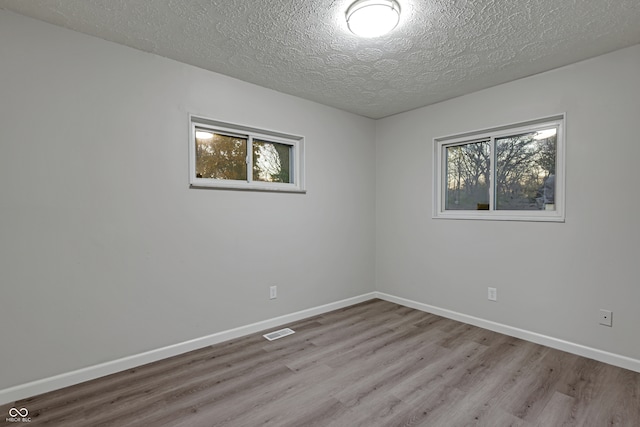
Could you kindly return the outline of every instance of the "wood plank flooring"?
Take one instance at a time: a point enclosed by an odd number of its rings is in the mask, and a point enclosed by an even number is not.
[[[305,426],[351,427],[356,426],[488,426],[492,427],[513,426],[640,426],[640,374],[384,301],[372,300],[364,303],[287,325],[297,333],[271,343],[258,334],[238,339],[0,407],[0,425],[26,425],[7,422],[5,417],[11,407],[28,408],[32,426],[190,426]]]

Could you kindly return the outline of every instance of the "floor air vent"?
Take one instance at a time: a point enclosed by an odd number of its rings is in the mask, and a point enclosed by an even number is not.
[[[271,341],[290,335],[294,333],[295,332],[291,329],[289,328],[285,328],[280,330],[268,333],[268,334],[263,335],[267,340]]]

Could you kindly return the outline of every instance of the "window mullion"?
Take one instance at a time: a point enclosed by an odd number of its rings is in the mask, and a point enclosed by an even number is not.
[[[441,182],[439,186],[440,197],[442,209],[443,212],[446,205],[448,186],[448,170],[447,155],[446,146],[443,144],[440,149],[440,158],[445,160],[440,162],[439,169],[439,173]],[[444,163],[444,167],[442,166]]]
[[[247,169],[247,182],[250,183],[253,181],[253,136],[249,134],[247,141],[247,155],[246,159]]]
[[[291,149],[289,161],[289,182],[290,182],[294,181],[292,182],[298,182],[297,174],[298,172],[294,161],[297,157],[296,147],[291,145]]]
[[[496,211],[495,200],[495,192],[497,177],[497,154],[496,150],[495,137],[491,137],[489,142],[490,146],[490,172],[489,177],[490,181],[489,186],[489,201],[490,211]]]

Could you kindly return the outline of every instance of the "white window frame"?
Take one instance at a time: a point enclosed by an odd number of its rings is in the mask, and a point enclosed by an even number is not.
[[[214,120],[189,114],[189,182],[191,188],[213,188],[235,190],[267,191],[280,192],[305,193],[304,156],[304,137],[274,131],[259,129],[247,126]],[[212,132],[226,135],[247,138],[247,156],[245,160],[247,167],[247,180],[233,180],[202,178],[196,177],[196,140],[195,136],[196,128],[208,130]],[[290,173],[291,183],[253,181],[253,152],[252,145],[254,139],[267,142],[287,145],[291,147],[290,166]]]
[[[565,222],[565,112],[554,116],[476,131],[441,137],[433,138],[433,166],[434,176],[433,219],[503,220],[512,221],[532,221]],[[521,133],[533,132],[553,126],[557,126],[556,151],[555,192],[554,196],[555,210],[529,210],[525,211],[511,210],[495,210],[494,196],[495,190],[495,164],[493,156],[496,139]],[[486,140],[490,143],[490,150],[492,157],[490,169],[491,173],[491,183],[489,187],[489,210],[445,210],[445,203],[447,179],[446,175],[446,156],[445,152],[447,147],[469,143]]]

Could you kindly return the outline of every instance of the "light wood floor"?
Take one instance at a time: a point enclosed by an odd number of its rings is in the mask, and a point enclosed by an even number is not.
[[[0,425],[28,425],[4,422],[10,407],[27,407],[32,418],[31,426],[173,426],[334,426],[341,427],[364,426],[491,426],[640,426],[640,374],[380,300],[374,300],[288,325],[296,334],[271,342],[256,334],[95,380],[0,407]]]

